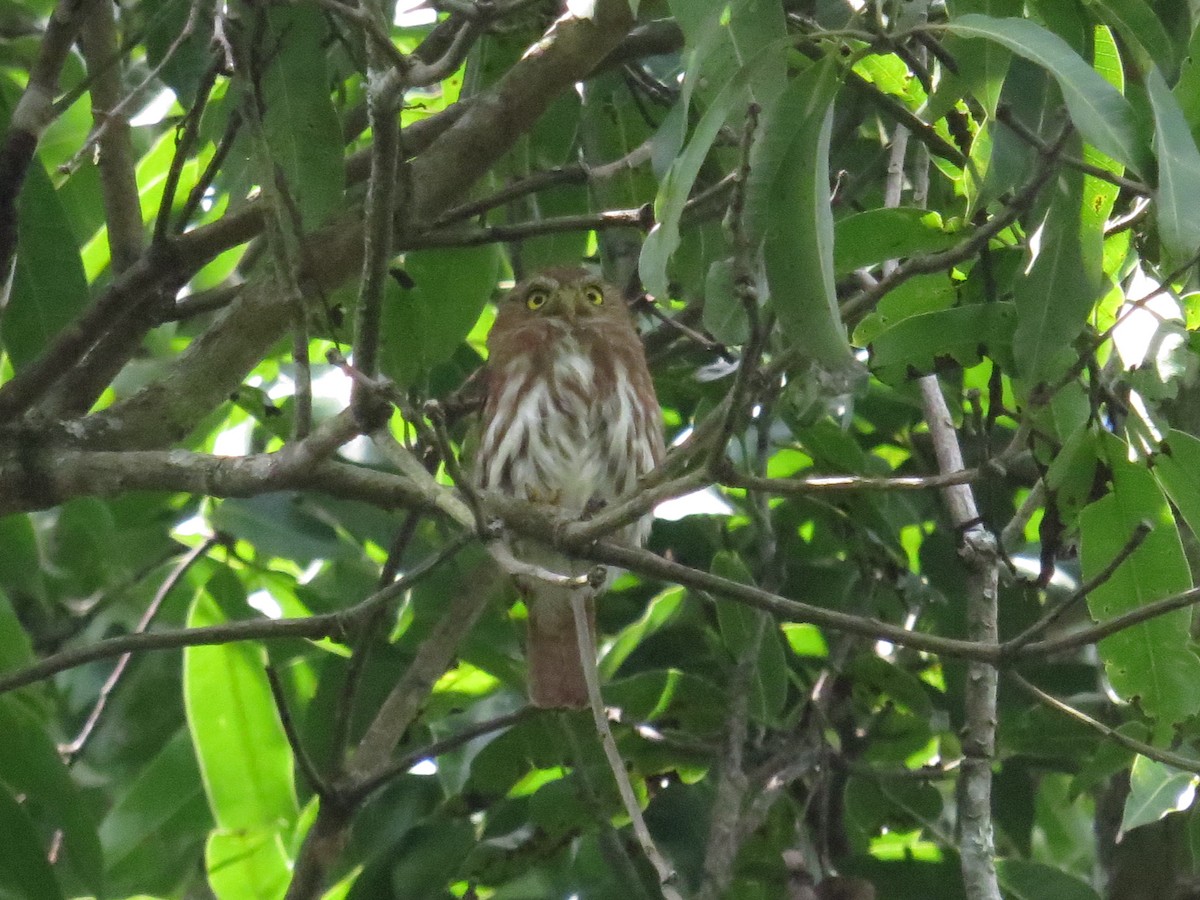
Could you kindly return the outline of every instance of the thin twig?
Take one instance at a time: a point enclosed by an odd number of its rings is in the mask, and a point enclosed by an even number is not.
[[[1200,760],[1187,757],[1167,750],[1163,750],[1128,736],[1045,692],[1015,672],[1009,671],[1006,676],[1015,684],[1043,704],[1060,712],[1096,731],[1113,742],[1136,753],[1163,764],[1200,775]]]
[[[400,149],[398,107],[403,100],[384,88],[385,58],[377,41],[368,44],[368,115],[372,130],[371,166],[366,195],[363,263],[355,315],[354,365],[369,378],[373,378],[377,372],[383,302],[394,238],[394,217]],[[352,407],[367,431],[379,421],[386,421],[386,413],[378,406],[378,398],[356,381],[352,390]],[[371,20],[382,17],[382,11],[377,9]]]
[[[1067,154],[1059,154],[1058,157],[1063,165],[1112,184],[1141,197],[1154,197],[1154,190],[1143,183],[1114,173],[1104,168],[1073,157]],[[1026,126],[1007,105],[1001,104],[997,111],[996,118],[1014,132],[1017,136],[1042,154],[1046,154],[1050,148],[1049,144],[1037,134]]]
[[[267,640],[299,637],[311,639],[332,638],[343,640],[355,622],[413,586],[476,536],[467,531],[450,542],[426,562],[413,568],[400,579],[354,606],[343,611],[294,619],[250,619],[209,626],[129,634],[58,652],[24,668],[0,675],[0,695],[9,692],[91,662],[124,654],[154,650],[225,644],[248,640]]]
[[[85,142],[76,153],[62,168],[67,171],[74,171],[92,152],[97,143],[101,141],[111,122],[116,117],[122,116],[130,105],[140,98],[147,87],[160,75],[164,68],[173,58],[185,41],[191,37],[199,20],[202,5],[206,0],[191,0],[188,17],[177,36],[167,48],[162,57],[148,72],[141,82],[125,95],[125,97],[108,111],[106,116],[91,132]]]
[[[1017,652],[1047,630],[1079,601],[1110,580],[1125,561],[1140,547],[1152,530],[1152,525],[1148,522],[1143,521],[1136,526],[1127,541],[1109,563],[1098,573],[1045,612],[1039,619],[1013,638],[1002,644],[1002,652],[1007,655]]]
[[[285,692],[277,670],[274,666],[268,665],[265,670],[272,697],[286,738],[299,768],[316,795],[323,800],[331,796],[331,789],[317,769],[301,740],[288,706]]]
[[[1067,127],[1047,149],[1034,175],[1011,200],[1003,211],[975,230],[959,244],[944,251],[910,258],[889,275],[845,301],[840,307],[843,317],[856,315],[872,308],[884,296],[912,277],[946,271],[958,263],[976,256],[991,239],[1010,226],[1031,206],[1042,189],[1049,181],[1056,170],[1054,161],[1072,131]]]
[[[94,732],[133,655],[133,650],[122,654],[102,686],[93,707],[76,737],[65,745],[59,747],[60,754],[67,765],[71,765],[84,749]],[[132,635],[144,634],[152,623],[166,598],[194,563],[207,554],[210,549],[221,541],[219,537],[210,537],[184,555],[159,588],[136,625]]]
[[[449,736],[405,753],[380,770],[376,774],[353,785],[347,792],[350,800],[365,798],[394,778],[406,772],[423,759],[432,759],[458,748],[480,736],[504,729],[528,720],[540,712],[538,708],[527,705],[515,711],[471,725]]]
[[[643,818],[641,809],[608,722],[608,717],[601,693],[595,655],[595,637],[590,629],[587,607],[589,591],[578,590],[571,593],[571,605],[575,626],[576,638],[595,728],[625,809],[630,818],[634,833],[644,854],[655,870],[665,900],[683,900],[676,887],[676,873],[657,848]]]

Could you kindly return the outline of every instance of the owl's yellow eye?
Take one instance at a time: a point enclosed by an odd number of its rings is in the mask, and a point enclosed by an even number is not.
[[[590,287],[586,289],[585,294],[586,299],[592,304],[598,306],[604,304],[604,296],[602,290],[596,287]]]
[[[527,295],[526,302],[527,308],[531,310],[536,310],[544,306],[549,298],[548,291],[537,289],[532,291]]]

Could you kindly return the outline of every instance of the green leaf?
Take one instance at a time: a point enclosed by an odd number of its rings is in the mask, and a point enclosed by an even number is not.
[[[1171,510],[1151,474],[1142,466],[1128,460],[1126,445],[1114,436],[1106,435],[1100,451],[1112,472],[1113,492],[1086,507],[1080,515],[1082,577],[1092,579],[1121,552],[1140,523],[1149,522],[1152,529],[1138,549],[1106,581],[1089,593],[1088,604],[1094,618],[1102,622],[1189,588],[1192,580]],[[1174,723],[1182,722],[1200,709],[1195,686],[1200,680],[1200,658],[1191,650],[1189,632],[1190,612],[1184,609],[1162,615],[1101,640],[1098,648],[1114,691],[1127,700],[1138,698],[1146,715],[1158,720],[1157,737],[1161,740]]]
[[[883,331],[871,343],[870,366],[878,378],[887,383],[898,384],[916,375],[932,373],[941,359],[950,358],[966,369],[975,365],[986,355],[999,361],[1005,369],[1011,356],[1014,330],[1017,326],[1016,310],[1011,302],[994,302],[967,305],[910,316]]]
[[[203,73],[211,63],[209,48],[212,41],[214,19],[206,4],[195,3],[190,0],[145,0],[137,6],[146,19],[144,36],[147,60],[152,66],[158,67],[161,79],[171,87],[185,106],[190,106],[195,98]],[[190,34],[176,46],[194,9],[195,15]]]
[[[256,497],[227,499],[216,506],[210,517],[212,527],[253,544],[263,556],[291,559],[308,564],[315,559],[335,559],[359,555],[353,546],[339,539],[337,532],[319,512],[309,507],[306,497],[289,493],[277,492]]]
[[[1099,894],[1090,886],[1076,877],[1055,867],[1042,863],[1018,859],[1001,859],[996,862],[998,880],[1006,895],[1013,900],[1100,900]]]
[[[1193,799],[1196,776],[1139,755],[1135,759],[1130,772],[1130,788],[1125,803],[1121,825],[1122,833],[1159,820],[1172,812],[1188,808]]]
[[[655,204],[655,225],[645,239],[639,259],[639,275],[648,292],[657,297],[668,297],[667,264],[680,243],[680,219],[692,187],[714,141],[735,106],[744,101],[746,73],[750,69],[742,69],[737,77],[727,81],[705,111],[685,148],[674,160],[661,184]]]
[[[46,172],[36,156],[31,162],[18,201],[18,247],[10,298],[0,317],[0,337],[15,369],[19,371],[35,359],[51,340],[63,330],[87,304],[89,293],[77,245],[64,209]]]
[[[719,601],[717,605],[717,618],[724,643],[736,662],[749,647],[758,631],[762,628],[762,637],[757,660],[751,667],[751,713],[755,718],[765,721],[773,721],[779,716],[786,702],[788,689],[788,669],[779,634],[771,619],[764,613],[730,601]],[[745,584],[753,584],[752,576],[739,556],[731,551],[722,551],[713,556],[712,573]]]
[[[0,591],[0,672],[7,672],[15,670],[34,661],[32,645],[7,596]]]
[[[718,259],[710,265],[705,281],[703,315],[704,326],[716,340],[729,345],[741,344],[749,339],[749,321],[746,310],[737,292],[734,278],[733,261],[729,259]]]
[[[95,823],[77,788],[44,726],[28,709],[11,697],[0,697],[0,735],[4,735],[4,749],[0,756],[0,781],[27,801],[26,809],[35,809],[34,818],[52,830],[61,830],[64,841],[65,858],[72,870],[89,889],[98,892],[102,876],[103,860]]]
[[[184,842],[186,833],[203,834],[211,825],[211,817],[207,814],[200,772],[187,729],[180,729],[145,767],[134,782],[115,802],[100,825],[99,836],[110,871],[137,867],[138,857],[151,862],[157,868],[172,848]],[[180,827],[180,820],[193,827]]]
[[[414,287],[406,290],[393,283],[388,283],[382,319],[381,371],[403,386],[415,384],[435,366],[448,361],[470,331],[492,294],[499,272],[501,256],[497,245],[471,248],[422,250],[406,254],[404,268]]]
[[[332,211],[340,205],[345,178],[341,127],[330,97],[325,61],[326,20],[317,8],[303,6],[272,6],[267,13],[272,32],[271,43],[278,42],[278,51],[262,79],[264,136],[299,213],[303,230],[310,231],[324,224]]]
[[[475,845],[474,827],[464,819],[449,820],[442,817],[434,817],[419,825],[407,834],[397,852],[384,856],[391,870],[390,883],[395,897],[432,897],[445,896],[446,891],[467,854]]]
[[[953,308],[959,300],[956,282],[944,272],[930,275],[920,275],[909,279],[887,293],[873,310],[858,323],[853,334],[853,343],[857,346],[866,346],[874,341],[877,337],[911,316]]]
[[[291,878],[291,865],[284,848],[281,832],[277,829],[261,827],[229,831],[219,830],[212,833],[207,842],[205,860],[210,886],[218,900],[270,900],[284,896]]]
[[[749,84],[751,95],[760,104],[764,106],[774,101],[787,82],[786,46],[779,42],[786,37],[787,29],[783,6],[780,0],[740,0],[731,4],[729,30],[739,63],[743,67],[758,63]],[[764,55],[769,56],[766,60],[760,59]]]
[[[921,209],[900,207],[875,209],[847,216],[834,225],[834,269],[840,276],[884,261],[948,249],[970,235],[946,229],[939,214]]]
[[[297,803],[293,782],[292,759],[265,676],[266,657],[258,643],[243,643],[185,648],[184,653],[184,698],[188,722],[210,805],[217,823],[223,829],[272,829],[296,819]],[[189,612],[187,624],[191,627],[219,624],[227,620],[208,588],[198,593]]]
[[[967,14],[944,26],[948,32],[965,37],[987,38],[1047,69],[1058,83],[1072,120],[1088,142],[1143,176],[1147,170],[1147,149],[1139,135],[1135,115],[1131,106],[1119,92],[1099,75],[1061,38],[1030,20],[1021,18],[995,19],[984,15]]]
[[[1050,207],[1042,229],[1043,235],[1053,236],[1052,240],[1043,240],[1031,270],[1019,278],[1015,290],[1018,319],[1013,345],[1017,369],[1030,387],[1059,375],[1071,363],[1070,344],[1081,331],[1101,289],[1102,231],[1083,226],[1084,177],[1077,173],[1066,172],[1053,183]]]
[[[1155,66],[1174,76],[1178,64],[1174,45],[1154,10],[1143,0],[1089,0],[1089,5],[1096,9],[1105,23],[1117,31],[1143,71]]]
[[[1200,194],[1200,155],[1183,114],[1157,68],[1153,68],[1146,76],[1146,86],[1155,120],[1155,150],[1158,162],[1157,220],[1160,239],[1164,247],[1175,261],[1190,259],[1200,248],[1200,205],[1196,202]]]
[[[959,70],[957,75],[988,113],[989,118],[994,118],[1012,55],[1007,49],[988,41],[980,50],[973,47],[967,52],[955,52],[966,51],[960,40],[949,35],[946,48],[958,62]],[[956,20],[966,13],[980,13],[995,18],[1001,18],[1021,15],[1022,7],[1020,0],[954,0],[948,4],[952,20]]]
[[[599,662],[599,670],[603,680],[612,679],[623,663],[642,641],[666,627],[671,623],[682,608],[686,595],[685,588],[673,587],[652,598],[641,617],[623,629],[612,642]]]
[[[25,597],[42,602],[46,597],[45,582],[37,539],[30,516],[22,514],[0,517],[0,589],[7,590],[13,597]],[[4,669],[4,653],[0,648],[0,670]]]
[[[1179,430],[1172,429],[1153,458],[1152,469],[1164,491],[1179,511],[1193,533],[1200,534],[1200,438]]]
[[[46,852],[29,817],[4,784],[0,782],[0,835],[4,836],[0,843],[0,896],[6,900],[62,900],[62,892],[46,859]]]
[[[771,304],[791,345],[832,373],[854,368],[854,358],[838,308],[833,265],[834,234],[829,179],[829,147],[833,100],[839,84],[837,63],[830,57],[793,79],[772,109],[764,115],[762,136],[751,155],[751,178],[747,199],[747,216],[753,240],[763,239],[763,252]]]

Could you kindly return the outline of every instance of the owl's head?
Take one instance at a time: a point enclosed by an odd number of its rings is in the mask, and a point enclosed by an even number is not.
[[[503,301],[500,308],[500,316],[509,327],[537,321],[559,322],[570,327],[580,327],[630,321],[627,304],[616,289],[584,268],[563,268],[546,269],[518,284]]]

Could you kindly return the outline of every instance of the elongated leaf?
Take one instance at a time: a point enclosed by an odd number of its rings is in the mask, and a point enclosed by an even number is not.
[[[37,157],[31,163],[18,201],[19,237],[11,294],[0,318],[0,337],[15,369],[19,370],[36,358],[41,351],[87,304],[88,290],[78,249],[67,218],[53,186]]]
[[[12,697],[0,697],[0,735],[4,736],[4,749],[0,756],[0,782],[34,803],[46,819],[44,824],[52,829],[61,829],[64,840],[65,857],[72,870],[91,890],[98,891],[102,875],[103,863],[96,825],[77,788],[42,723]]]
[[[284,848],[282,836],[278,829],[264,828],[230,830],[211,833],[206,847],[205,858],[210,886],[218,900],[267,900],[285,895],[291,874],[289,860]]]
[[[382,322],[381,370],[404,387],[416,383],[434,367],[449,360],[478,319],[494,287],[502,259],[497,246],[491,245],[476,248],[423,250],[408,254],[405,259],[405,271],[413,286],[407,290],[392,282],[388,283]]]
[[[340,124],[332,103],[328,86],[325,61],[325,21],[318,8],[302,6],[273,6],[268,13],[274,40],[278,42],[278,52],[263,78],[263,101],[266,107],[263,124],[267,143],[298,208],[303,228],[309,230],[319,227],[339,203],[344,185],[343,141]]]
[[[271,829],[294,820],[298,809],[293,782],[291,755],[269,689],[264,671],[265,657],[258,643],[247,643],[187,648],[184,652],[184,689],[187,718],[213,814],[220,827],[227,829]],[[226,620],[215,598],[205,589],[198,593],[188,614],[188,627],[218,624]]]
[[[710,265],[705,281],[704,294],[703,321],[706,329],[720,342],[728,344],[740,344],[749,339],[749,321],[746,309],[738,295],[733,272],[733,261],[729,259],[718,259]]]
[[[136,855],[142,854],[162,861],[163,849],[173,846],[168,837],[173,831],[172,822],[182,813],[195,808],[196,800],[200,801],[200,815],[194,820],[197,831],[208,828],[212,822],[204,806],[201,778],[193,747],[186,729],[180,729],[149,763],[130,787],[114,804],[100,826],[99,835],[109,867],[118,870],[130,864]]]
[[[146,17],[145,41],[148,61],[159,69],[161,77],[176,93],[182,102],[189,105],[194,98],[203,73],[210,63],[208,49],[212,39],[214,16],[205,3],[194,3],[189,0],[145,0],[139,7]],[[191,17],[191,32],[185,37],[181,34]]]
[[[1017,859],[997,859],[997,876],[1006,896],[1016,900],[1100,900],[1099,896],[1092,887],[1074,876],[1052,866],[1037,862]]]
[[[1016,326],[1016,310],[1011,302],[994,302],[963,306],[910,316],[876,336],[871,344],[871,366],[881,380],[891,383],[899,383],[918,374],[928,374],[934,371],[939,360],[950,358],[965,368],[975,365],[986,355],[996,359],[1006,368],[1011,357],[1014,330]]]
[[[782,3],[778,0],[740,0],[731,5],[729,30],[740,65],[744,67],[759,59],[761,54],[767,54],[771,57],[759,65],[749,85],[752,97],[760,104],[766,105],[774,101],[786,84],[787,74],[785,48],[779,41],[786,36],[786,22]]]
[[[1083,328],[1093,304],[1099,295],[1102,254],[1102,233],[1083,226],[1084,178],[1079,173],[1064,173],[1055,183],[1049,211],[1043,227],[1043,235],[1054,235],[1052,240],[1043,241],[1032,269],[1018,280],[1015,293],[1018,322],[1014,340],[1014,355],[1018,370],[1030,386],[1053,377],[1068,365],[1073,357],[1069,351],[1070,344]]]
[[[1104,22],[1118,32],[1127,46],[1133,49],[1141,68],[1145,70],[1155,65],[1173,77],[1178,63],[1174,45],[1155,11],[1143,0],[1091,0],[1090,4],[1098,10]]]
[[[955,52],[964,49],[959,39],[949,36],[947,42],[947,49],[959,63],[958,76],[984,107],[990,117],[994,117],[1011,58],[1010,52],[1003,47],[990,42],[978,51],[973,46],[970,52]],[[948,5],[954,21],[969,13],[983,14],[996,19],[1020,15],[1022,8],[1021,0],[952,0]]]
[[[915,208],[880,208],[850,215],[840,220],[834,225],[834,269],[839,275],[888,260],[947,249],[969,235],[946,229],[937,213]]]
[[[854,367],[854,359],[837,304],[833,264],[834,235],[829,178],[829,146],[832,118],[832,103],[839,84],[837,64],[829,58],[793,79],[763,122],[763,136],[751,157],[752,182],[748,194],[748,224],[754,237],[763,239],[763,250],[771,303],[790,343],[830,372],[844,371]]]
[[[599,662],[599,670],[603,679],[611,679],[623,663],[642,641],[667,626],[681,609],[686,595],[684,588],[675,587],[667,590],[653,598],[640,618],[623,629],[609,647]]]
[[[1102,622],[1188,588],[1192,581],[1170,508],[1150,473],[1144,467],[1128,460],[1126,445],[1111,434],[1104,439],[1101,452],[1112,472],[1113,492],[1083,509],[1080,518],[1082,575],[1085,579],[1094,577],[1121,552],[1140,523],[1148,522],[1153,528],[1138,549],[1117,569],[1109,580],[1092,591],[1087,600],[1094,619]],[[1181,610],[1155,618],[1106,638],[1097,645],[1114,691],[1126,699],[1138,698],[1145,713],[1158,720],[1157,736],[1161,740],[1173,725],[1195,714],[1200,707],[1195,685],[1200,682],[1200,661],[1189,645],[1189,611]]]
[[[1194,533],[1200,534],[1200,438],[1179,430],[1172,430],[1153,459],[1153,471],[1170,500],[1179,510],[1183,518]]]
[[[1196,776],[1139,755],[1134,761],[1130,774],[1130,791],[1126,798],[1121,825],[1122,832],[1157,821],[1170,813],[1186,808],[1191,805],[1192,793]]]
[[[1164,247],[1176,261],[1187,260],[1200,249],[1200,205],[1196,202],[1200,194],[1200,155],[1183,114],[1157,68],[1153,68],[1146,76],[1146,86],[1155,120],[1155,150],[1158,162],[1157,219],[1160,239]]]
[[[648,292],[657,297],[668,297],[667,265],[680,240],[679,221],[691,189],[716,136],[734,108],[745,101],[746,68],[725,84],[706,110],[686,147],[672,164],[660,188],[655,206],[656,223],[644,242],[639,261],[639,275]]]
[[[42,846],[32,822],[4,783],[0,782],[0,843],[0,897],[8,900],[61,900],[63,895],[46,859],[46,850]]]
[[[720,602],[717,606],[718,623],[726,646],[735,660],[739,659],[751,643],[756,632],[761,627],[763,632],[757,660],[751,667],[751,714],[760,720],[772,721],[778,717],[786,702],[788,685],[787,666],[779,633],[772,620],[763,613],[733,602]],[[747,584],[754,583],[751,575],[739,556],[729,551],[722,551],[713,558],[712,569],[715,574]]]
[[[1089,143],[1143,176],[1147,169],[1147,147],[1139,134],[1134,113],[1129,103],[1063,40],[1030,20],[1019,18],[996,19],[976,14],[967,14],[946,25],[948,32],[965,37],[979,37],[993,41],[1045,68],[1058,82],[1073,122]]]

